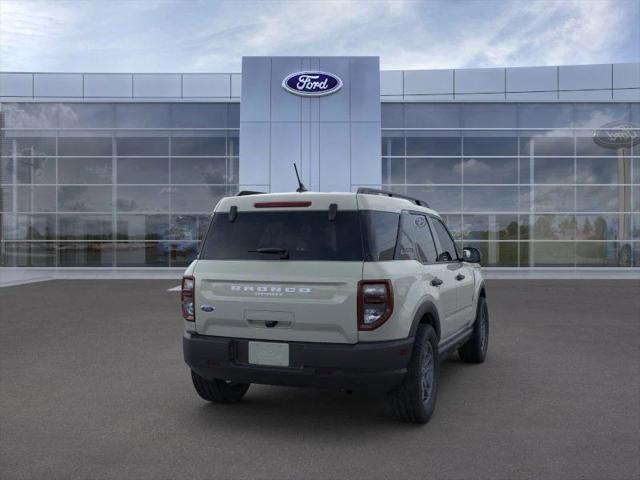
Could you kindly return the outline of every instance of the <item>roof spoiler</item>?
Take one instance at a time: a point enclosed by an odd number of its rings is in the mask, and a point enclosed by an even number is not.
[[[377,189],[361,187],[357,191],[358,194],[365,194],[378,195],[408,200],[417,205],[423,207],[429,208],[428,204],[422,200],[412,197],[389,191]]]

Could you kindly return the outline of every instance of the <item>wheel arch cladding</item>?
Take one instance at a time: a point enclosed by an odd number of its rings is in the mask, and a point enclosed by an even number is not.
[[[438,341],[441,337],[440,321],[437,309],[434,303],[430,301],[426,301],[420,305],[414,317],[409,335],[414,337],[420,324],[428,324],[434,328]]]

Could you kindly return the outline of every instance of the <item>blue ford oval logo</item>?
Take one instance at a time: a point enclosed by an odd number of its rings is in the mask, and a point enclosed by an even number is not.
[[[293,94],[304,96],[322,96],[334,93],[341,89],[343,84],[341,79],[337,76],[330,73],[319,71],[305,71],[294,73],[286,77],[281,84],[283,88]]]
[[[205,312],[211,312],[215,310],[215,307],[211,305],[201,305],[200,309]]]

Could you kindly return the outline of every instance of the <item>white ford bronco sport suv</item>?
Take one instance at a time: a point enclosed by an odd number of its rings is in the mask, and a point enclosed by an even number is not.
[[[480,270],[480,252],[466,247],[460,257],[452,236],[438,214],[421,201],[382,190],[361,189],[356,193],[288,193],[258,194],[246,191],[218,202],[197,259],[187,268],[182,281],[181,301],[185,327],[183,350],[197,394],[208,401],[226,403],[238,402],[252,383],[275,385],[332,387],[345,390],[374,389],[386,392],[394,415],[407,422],[426,423],[434,411],[438,387],[439,359],[456,349],[464,362],[481,363],[486,357],[489,329],[485,287]]]

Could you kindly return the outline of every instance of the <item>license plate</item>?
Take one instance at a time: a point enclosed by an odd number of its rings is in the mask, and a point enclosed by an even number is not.
[[[248,360],[250,364],[277,366],[289,366],[289,345],[286,343],[262,342],[249,341],[248,348]]]

